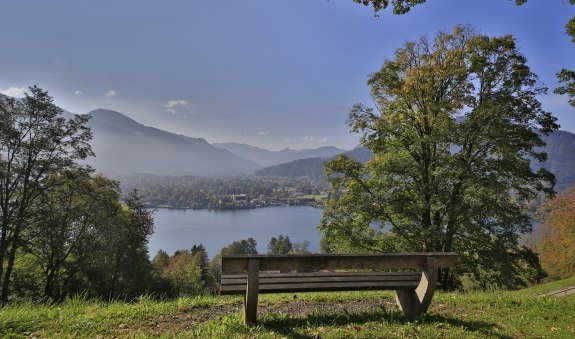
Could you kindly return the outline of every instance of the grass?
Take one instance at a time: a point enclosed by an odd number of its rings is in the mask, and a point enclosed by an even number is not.
[[[557,290],[563,289],[568,287],[575,286],[575,277],[572,278],[555,281],[548,283],[539,285],[529,288],[512,292],[519,295],[537,295]]]
[[[258,326],[248,328],[242,323],[242,297],[205,296],[158,302],[145,297],[131,303],[115,302],[107,303],[76,298],[59,305],[40,305],[29,303],[8,306],[0,310],[0,336],[7,337],[146,337],[152,336],[167,337],[229,338],[244,337],[269,338],[398,337],[451,338],[571,338],[575,337],[575,295],[562,298],[540,297],[541,293],[575,284],[575,278],[514,292],[437,293],[429,312],[412,322],[407,321],[394,307],[373,307],[347,312],[347,306],[367,300],[384,300],[388,306],[394,300],[391,292],[351,292],[298,294],[296,300],[292,294],[260,295],[260,309],[275,308],[280,310],[260,316]],[[293,304],[343,306],[340,312],[307,311],[286,312]]]

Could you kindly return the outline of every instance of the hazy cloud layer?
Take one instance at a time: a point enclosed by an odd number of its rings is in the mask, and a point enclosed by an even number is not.
[[[0,90],[0,94],[1,94],[12,97],[23,97],[24,95],[25,90],[26,89],[22,88],[12,86],[4,90]]]
[[[167,112],[173,114],[184,113],[188,113],[189,111],[189,105],[187,101],[185,100],[180,99],[178,100],[169,100],[165,105],[164,103],[163,108],[165,108]]]

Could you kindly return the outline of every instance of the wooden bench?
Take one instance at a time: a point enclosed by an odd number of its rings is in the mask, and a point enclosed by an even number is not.
[[[230,295],[245,294],[245,324],[254,324],[256,321],[258,293],[285,293],[323,291],[392,290],[396,291],[397,304],[407,317],[411,319],[417,315],[426,312],[433,296],[438,282],[438,268],[453,266],[458,256],[454,253],[392,253],[388,254],[347,255],[341,254],[305,254],[283,255],[234,255],[222,257],[222,272],[220,294]],[[336,270],[389,270],[391,269],[416,269],[411,272],[341,272]],[[270,273],[270,271],[290,272],[297,271],[299,273]]]

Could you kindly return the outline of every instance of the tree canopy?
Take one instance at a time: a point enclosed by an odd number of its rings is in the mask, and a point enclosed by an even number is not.
[[[547,92],[527,65],[527,60],[519,51],[512,36],[489,37],[475,33],[471,27],[456,26],[452,32],[441,32],[432,40],[425,37],[405,43],[368,81],[375,104],[375,109],[356,103],[350,111],[348,121],[352,131],[362,134],[361,143],[375,154],[365,165],[352,158],[340,156],[326,163],[325,171],[334,193],[328,200],[319,229],[324,233],[322,248],[337,251],[356,250],[378,252],[393,250],[428,251],[456,251],[462,255],[457,270],[487,284],[503,286],[510,280],[502,275],[518,273],[524,253],[517,248],[517,233],[531,231],[531,219],[523,206],[541,192],[553,196],[554,176],[544,169],[534,172],[530,165],[530,160],[544,161],[542,134],[547,135],[559,128],[553,116],[542,108],[536,96]],[[498,266],[512,266],[516,263],[516,269],[500,270]],[[442,272],[442,281],[448,283],[448,272]]]
[[[56,184],[56,178],[66,179],[61,173],[73,171],[89,171],[86,167],[79,165],[77,161],[83,159],[92,154],[89,142],[91,135],[90,130],[85,125],[90,116],[81,115],[69,120],[64,119],[60,108],[53,104],[53,99],[44,91],[37,87],[31,87],[22,100],[0,96],[0,266],[0,280],[1,296],[3,303],[8,300],[10,284],[16,253],[25,241],[26,234],[31,218],[39,211],[36,203],[43,194]]]
[[[372,5],[375,12],[386,9],[391,5],[394,14],[405,14],[410,11],[412,7],[426,2],[426,0],[353,0],[354,2],[362,4],[366,6]],[[554,93],[568,95],[570,98],[570,104],[575,107],[575,71],[566,69],[562,69],[557,75],[559,82],[563,84],[563,85],[556,89]],[[566,24],[566,34],[571,37],[571,41],[575,44],[575,16]],[[514,0],[516,5],[522,5],[524,4],[529,0]],[[571,5],[575,5],[575,0],[568,0]]]

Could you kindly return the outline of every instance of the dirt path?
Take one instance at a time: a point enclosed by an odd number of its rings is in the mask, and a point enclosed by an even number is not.
[[[575,286],[571,286],[571,287],[564,288],[562,289],[549,292],[548,292],[542,295],[544,296],[548,296],[563,297],[568,295],[575,294]]]
[[[135,330],[140,330],[151,336],[157,336],[161,334],[172,333],[180,333],[189,330],[200,323],[219,317],[239,312],[243,309],[243,302],[204,307],[185,308],[179,309],[177,314],[161,315],[150,319],[146,322],[137,325],[133,324],[123,324],[118,327],[118,337],[123,337]],[[288,301],[270,303],[262,302],[258,305],[258,317],[268,313],[287,314],[294,316],[318,313],[326,315],[333,315],[345,313],[359,313],[380,308],[391,309],[395,308],[395,303],[389,301],[382,298],[365,298],[367,299],[349,300],[328,300],[324,301],[304,300],[300,300],[296,299]]]

